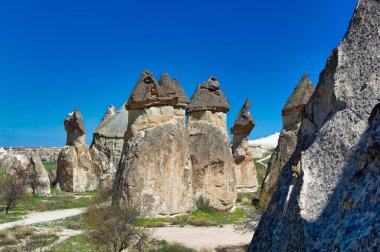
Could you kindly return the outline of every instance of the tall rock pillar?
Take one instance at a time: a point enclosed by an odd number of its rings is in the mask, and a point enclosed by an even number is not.
[[[294,152],[297,145],[297,135],[301,124],[302,116],[302,112],[306,104],[309,100],[315,89],[314,85],[308,78],[310,74],[308,73],[303,75],[299,83],[297,84],[282,110],[282,114],[283,128],[279,137],[278,144],[269,161],[265,177],[261,188],[260,197],[260,204],[265,209],[277,187],[278,181],[282,168],[288,161]]]
[[[187,126],[189,137],[189,148],[192,166],[194,201],[202,197],[208,199],[212,207],[221,210],[230,210],[235,206],[236,196],[236,182],[229,136],[228,135],[226,125],[226,114],[229,110],[229,103],[220,88],[219,83],[215,77],[211,77],[210,79],[199,86],[193,95],[187,110],[188,122]]]
[[[232,147],[232,151],[234,160],[234,164],[236,180],[237,191],[242,192],[255,192],[258,188],[258,184],[257,173],[253,158],[253,152],[251,148],[249,148],[248,141],[248,137],[255,125],[253,118],[249,111],[251,104],[248,97],[235,120],[234,124],[230,130],[233,135]]]
[[[98,184],[98,180],[95,174],[92,166],[92,162],[88,147],[86,143],[86,137],[82,115],[78,109],[75,109],[75,112],[69,113],[64,122],[65,129],[67,133],[66,145],[60,152],[57,161],[57,180],[59,183],[61,189],[65,191],[76,192],[82,192],[96,189]]]
[[[129,125],[125,137],[123,151],[116,175],[113,191],[113,202],[122,204],[126,200],[137,201],[141,204],[146,216],[163,216],[181,214],[191,210],[192,206],[191,175],[191,165],[187,149],[187,137],[185,123],[185,108],[189,101],[177,80],[171,80],[168,74],[163,74],[158,82],[154,78],[153,73],[144,70],[140,77],[126,104],[129,115]]]

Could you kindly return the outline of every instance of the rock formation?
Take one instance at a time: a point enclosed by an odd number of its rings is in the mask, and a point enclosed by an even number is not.
[[[17,154],[24,155],[29,158],[32,157],[33,154],[36,150],[42,162],[44,162],[55,163],[61,149],[60,147],[23,147],[20,146],[16,147],[12,147],[13,154]],[[5,148],[6,150],[10,148]]]
[[[221,210],[230,210],[235,206],[236,194],[236,182],[229,136],[228,137],[226,126],[226,114],[229,110],[229,103],[220,88],[219,83],[215,77],[211,77],[210,79],[199,86],[193,95],[187,110],[188,122],[187,128],[189,136],[188,143],[191,160],[194,198],[196,200],[201,197],[208,199],[212,207]]]
[[[305,105],[309,100],[315,89],[314,85],[309,79],[308,81],[309,74],[303,75],[301,80],[294,89],[292,94],[291,94],[282,110],[283,129],[282,130],[279,137],[278,144],[269,161],[265,177],[261,188],[260,197],[260,205],[265,208],[277,187],[278,180],[283,166],[286,164],[292,155],[297,145],[297,136],[299,128],[301,124],[302,114]]]
[[[126,105],[128,112],[128,129],[125,135],[123,151],[116,175],[113,192],[113,203],[120,203],[127,200],[139,201],[144,211],[146,216],[173,215],[187,212],[192,208],[191,171],[191,165],[187,149],[187,137],[185,125],[185,107],[188,100],[177,80],[171,80],[168,74],[163,74],[158,82],[154,79],[153,74],[145,70],[141,75]]]
[[[380,207],[379,178],[379,107],[374,106],[380,101],[380,0],[360,0],[357,5],[347,32],[338,47],[332,51],[321,74],[317,88],[305,108],[305,112],[299,132],[296,150],[281,172],[277,189],[262,218],[252,240],[249,251],[374,251],[378,249],[380,237],[379,212]]]
[[[92,166],[92,162],[88,147],[86,143],[86,137],[82,115],[78,109],[74,109],[76,110],[68,115],[64,122],[65,129],[67,133],[67,137],[66,146],[60,151],[57,162],[57,180],[61,189],[65,191],[82,192],[97,189],[98,181]]]
[[[32,191],[34,191],[34,194],[43,195],[50,194],[50,182],[48,174],[39,156],[37,151],[35,151],[32,155],[29,160],[28,171],[28,179],[29,184],[32,188]]]
[[[39,195],[50,194],[50,187],[49,178],[47,173],[37,152],[33,153],[29,160],[25,155],[18,154],[14,154],[12,148],[7,151],[3,148],[0,148],[0,167],[5,168],[5,176],[14,176],[25,185],[25,191],[28,193],[32,193],[34,190],[34,193]]]
[[[236,181],[236,186],[238,191],[247,192],[255,192],[258,188],[258,184],[257,173],[253,158],[253,152],[252,148],[249,148],[248,141],[248,137],[255,125],[253,118],[249,111],[251,104],[248,97],[235,120],[234,124],[230,130],[233,135],[232,147],[232,151],[234,160],[234,165]]]
[[[117,112],[112,105],[108,108],[101,122],[93,134],[93,139],[90,151],[93,167],[99,179],[99,188],[102,189],[112,187],[117,169],[119,163],[124,142],[124,135],[128,126],[128,113],[124,104]]]

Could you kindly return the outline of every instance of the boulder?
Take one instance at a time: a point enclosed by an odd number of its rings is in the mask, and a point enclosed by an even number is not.
[[[92,165],[92,161],[87,143],[86,142],[86,136],[84,128],[84,124],[82,116],[79,110],[75,109],[76,110],[68,115],[64,122],[65,129],[67,133],[67,144],[60,152],[57,161],[57,180],[60,184],[60,188],[65,191],[81,192],[93,190],[97,188],[99,182]]]
[[[189,152],[191,160],[193,185],[193,196],[195,201],[202,197],[208,200],[213,208],[226,211],[234,209],[237,194],[236,189],[236,184],[230,140],[227,132],[226,123],[226,113],[229,109],[229,105],[226,98],[220,90],[220,86],[216,78],[211,77],[208,81],[199,86],[191,100],[187,110],[188,122],[187,127]]]
[[[286,164],[292,155],[297,145],[297,136],[300,125],[301,125],[302,115],[305,105],[309,100],[315,89],[315,85],[307,78],[311,75],[308,73],[303,75],[299,83],[297,84],[282,110],[282,114],[283,128],[280,134],[277,147],[272,154],[267,166],[266,175],[261,186],[260,199],[260,206],[265,209],[269,201],[277,187],[278,180],[283,166]]]
[[[164,74],[158,83],[150,72],[144,71],[127,103],[129,118],[129,126],[125,136],[123,151],[116,175],[113,191],[113,202],[122,203],[128,200],[139,201],[146,216],[166,216],[186,213],[193,208],[191,194],[191,167],[186,145],[187,141],[184,104],[179,102],[182,94],[177,92],[178,88],[168,75]]]
[[[380,207],[379,186],[379,133],[378,106],[371,112],[380,99],[380,38],[379,34],[380,20],[380,0],[360,0],[356,7],[347,32],[338,47],[332,51],[322,72],[316,89],[305,108],[301,126],[299,130],[296,150],[281,172],[277,189],[260,221],[251,243],[249,251],[371,251],[377,250],[380,238],[379,211]]]
[[[29,183],[34,191],[34,194],[43,195],[50,194],[50,182],[48,174],[37,152],[38,151],[34,152],[29,160],[30,162],[28,168],[29,179]]]
[[[237,191],[242,192],[253,192],[257,191],[258,187],[258,182],[257,173],[254,161],[253,149],[249,147],[248,140],[249,135],[251,131],[254,127],[255,123],[252,116],[249,111],[251,104],[248,97],[235,120],[234,124],[230,130],[233,135],[232,148],[232,152],[234,160],[234,165]]]

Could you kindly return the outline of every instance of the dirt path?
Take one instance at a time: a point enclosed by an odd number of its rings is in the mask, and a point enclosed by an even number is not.
[[[48,222],[57,220],[82,214],[84,212],[85,208],[76,208],[76,209],[54,210],[56,211],[34,212],[32,213],[27,215],[23,220],[1,224],[0,225],[0,230],[1,230],[18,226],[23,226],[30,225],[38,223]]]
[[[197,250],[204,249],[213,249],[219,246],[231,246],[244,245],[249,243],[252,237],[252,233],[243,234],[235,232],[233,225],[225,225],[222,227],[197,227],[193,226],[177,227],[166,227],[154,229],[154,236],[158,239],[163,239],[172,242],[179,243],[185,246],[193,248]],[[50,211],[34,213],[28,214],[24,220],[6,223],[0,225],[0,230],[13,227],[29,225],[40,223],[53,221],[82,214],[85,210],[83,207],[78,209],[73,209]],[[62,232],[58,232],[60,239],[53,244],[57,244],[72,236],[80,234],[81,230],[70,230],[63,229]]]
[[[179,243],[185,246],[198,250],[205,249],[209,249],[211,250],[219,246],[231,246],[244,245],[249,244],[252,237],[252,233],[241,234],[234,231],[233,225],[225,225],[222,227],[196,227],[192,226],[178,227],[167,227],[159,228],[155,229],[154,236],[159,239],[163,239],[169,242],[174,242]]]
[[[271,155],[269,155],[256,161],[257,162],[261,164],[266,167],[267,167],[267,164],[263,163],[263,161],[265,161],[271,158]]]

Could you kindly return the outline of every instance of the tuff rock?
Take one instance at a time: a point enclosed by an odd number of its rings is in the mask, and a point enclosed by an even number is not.
[[[318,85],[310,100],[305,107],[305,112],[299,132],[296,150],[281,172],[277,189],[260,221],[248,251],[373,251],[378,248],[380,238],[379,211],[379,130],[378,107],[371,113],[376,104],[380,101],[380,0],[360,0],[357,5],[347,32],[338,47],[332,51],[320,76]],[[299,164],[298,172],[292,172],[292,166]]]
[[[179,214],[187,212],[193,208],[191,184],[191,165],[186,145],[187,141],[185,122],[185,112],[184,108],[187,98],[181,97],[185,93],[180,93],[177,85],[167,74],[163,75],[158,83],[150,72],[144,71],[139,80],[127,103],[129,117],[128,128],[125,135],[123,151],[116,175],[113,191],[113,202],[121,203],[128,200],[139,201],[146,216],[163,216]]]
[[[257,191],[258,187],[257,171],[255,166],[253,153],[253,149],[249,147],[248,141],[248,137],[251,131],[254,127],[255,123],[252,116],[249,111],[251,104],[248,97],[235,120],[234,124],[230,130],[233,135],[232,148],[232,152],[234,160],[234,165],[237,191],[248,192],[253,192]]]
[[[227,100],[220,89],[220,86],[215,77],[211,77],[208,81],[199,86],[192,98],[187,110],[188,120],[187,128],[188,130],[188,140],[189,152],[191,160],[193,185],[193,195],[195,201],[201,197],[208,199],[212,207],[221,210],[230,210],[234,208],[236,199],[236,185],[235,174],[232,160],[233,160],[229,138],[226,127],[226,113],[229,109],[229,105]]]
[[[230,110],[230,106],[228,100],[220,89],[220,85],[216,77],[210,77],[207,81],[198,86],[195,92],[191,98],[191,101],[187,108],[188,113],[196,112],[201,111],[199,112],[209,111],[213,113],[217,112],[221,112],[226,113]]]
[[[124,142],[124,135],[128,126],[128,113],[125,107],[125,103],[115,114],[113,105],[107,109],[106,113],[93,135],[93,139],[90,150],[93,168],[99,180],[99,189],[112,188],[117,168],[119,163]]]
[[[294,151],[297,145],[297,136],[301,123],[303,109],[315,90],[315,85],[307,78],[311,75],[308,73],[303,75],[300,81],[296,86],[287,101],[282,110],[282,116],[283,128],[280,134],[277,147],[272,154],[267,166],[266,175],[261,186],[260,199],[260,203],[261,207],[265,208],[277,187],[278,180],[283,166],[288,162]]]
[[[163,74],[158,82],[154,78],[153,73],[149,72],[148,70],[144,70],[140,77],[131,94],[126,105],[127,110],[136,109],[140,109],[147,108],[151,106],[168,105],[175,107],[186,107],[189,101],[187,97],[182,88],[177,80],[171,80],[170,76],[166,73]]]
[[[76,192],[82,192],[96,189],[98,185],[98,179],[92,166],[92,162],[88,146],[86,143],[86,137],[82,115],[78,109],[74,109],[76,110],[68,115],[64,122],[65,129],[67,133],[67,144],[60,152],[57,161],[57,180],[60,185],[60,188],[65,191]]]

